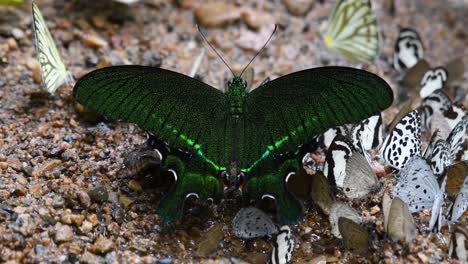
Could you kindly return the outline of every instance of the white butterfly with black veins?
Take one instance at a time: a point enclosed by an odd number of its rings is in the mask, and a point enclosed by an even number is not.
[[[448,73],[446,69],[442,67],[436,67],[438,68],[430,69],[426,72],[421,80],[420,84],[421,88],[420,93],[421,98],[425,98],[431,94],[435,91],[443,88],[448,78]]]
[[[421,143],[420,139],[421,133],[421,121],[418,112],[415,110],[404,116],[386,138],[380,149],[380,157],[391,167],[401,170],[412,156],[421,154]]]
[[[232,226],[234,230],[234,234],[239,238],[248,239],[260,237],[270,237],[278,232],[278,228],[273,222],[271,218],[265,213],[259,209],[255,207],[247,207],[243,208],[237,213],[232,222]]]
[[[442,217],[442,206],[444,198],[446,181],[446,176],[440,188],[434,173],[426,160],[418,155],[411,158],[406,165],[401,171],[400,175],[400,179],[394,190],[394,194],[401,199],[408,205],[409,209],[412,213],[431,208],[431,218],[429,224],[429,230],[433,229],[438,219]],[[438,224],[442,224],[440,220]]]
[[[449,135],[447,139],[447,141],[450,145],[450,149],[453,159],[455,159],[459,152],[463,150],[463,145],[468,139],[468,116],[465,116],[453,129]]]
[[[435,91],[431,94],[423,99],[422,104],[424,110],[421,117],[423,122],[422,122],[424,130],[428,129],[430,127],[431,119],[434,113],[438,113],[443,114],[452,107],[452,102],[448,95],[443,91],[439,89]]]
[[[357,62],[364,63],[372,60],[378,55],[379,49],[379,30],[376,18],[372,11],[372,8],[369,0],[338,0],[329,18],[327,30],[324,35],[324,41],[326,46],[330,49],[338,53],[353,62]]]
[[[454,129],[455,126],[460,122],[467,116],[466,109],[461,105],[457,105],[453,104],[451,108],[449,108],[445,113],[444,111],[444,116],[447,121],[447,122],[449,125],[450,129]]]
[[[371,117],[365,120],[359,124],[354,126],[351,130],[351,139],[354,146],[358,151],[362,149],[365,151],[376,148],[379,146],[382,139],[382,134],[383,130],[382,123],[382,118],[380,114]]]
[[[324,174],[327,178],[331,185],[335,187],[342,188],[344,180],[346,176],[346,165],[353,151],[351,145],[346,137],[342,135],[337,135],[332,142],[330,146],[327,151],[324,166]]]
[[[59,87],[65,83],[69,83],[73,79],[63,63],[53,39],[48,29],[45,21],[37,5],[32,1],[33,25],[33,32],[34,30],[36,48],[41,68],[42,78],[44,87],[49,93],[53,94]]]
[[[295,245],[294,239],[292,235],[291,229],[286,225],[281,227],[279,232],[276,238],[272,252],[271,259],[271,264],[286,264],[292,262],[292,257]]]
[[[337,135],[341,135],[346,136],[348,133],[346,126],[340,126],[332,128],[329,129],[321,135],[319,136],[317,140],[320,147],[328,149],[333,141]]]
[[[424,48],[421,39],[419,35],[415,30],[407,28],[401,28],[398,38],[395,45],[394,61],[393,62],[394,68],[399,71],[402,71],[412,67],[424,56]]]
[[[452,164],[453,160],[452,158],[450,144],[446,141],[442,139],[438,139],[433,143],[430,144],[428,153],[425,157],[428,159],[434,174],[438,177],[444,174],[446,170],[446,168]]]
[[[375,173],[374,173],[367,160],[362,154],[358,152],[353,152],[346,165],[346,174],[343,183],[343,191],[345,195],[349,198],[353,199],[358,198],[362,198],[366,196],[370,193],[378,191],[381,187],[381,185]]]
[[[452,206],[450,214],[448,218],[448,223],[451,225],[455,223],[465,212],[468,208],[468,177],[465,177],[463,184],[460,189],[460,191],[455,201]]]

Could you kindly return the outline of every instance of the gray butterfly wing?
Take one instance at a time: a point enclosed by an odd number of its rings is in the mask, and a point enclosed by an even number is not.
[[[362,198],[369,194],[369,193],[374,192],[380,189],[381,185],[377,177],[364,156],[358,152],[354,152],[349,159],[346,166],[346,175],[343,184],[343,191],[345,195],[349,198],[353,199],[358,198]]]
[[[456,222],[464,213],[468,208],[468,177],[465,177],[465,179],[458,195],[452,207],[452,211],[450,216],[449,217],[449,224],[452,224]]]
[[[334,236],[338,238],[342,238],[342,236],[340,232],[338,224],[339,218],[343,218],[341,217],[347,218],[357,223],[361,223],[361,220],[359,215],[357,211],[348,205],[341,202],[335,202],[332,206],[332,207],[330,211],[329,219],[331,228],[331,231]]]
[[[405,167],[401,170],[400,179],[394,190],[395,195],[404,201],[408,205],[409,209],[412,213],[426,209],[431,208],[440,190],[437,180],[429,164],[421,156],[415,156],[409,160]]]
[[[240,238],[248,239],[260,237],[270,237],[274,234],[278,232],[278,229],[269,216],[259,209],[254,207],[247,207],[241,209],[236,215],[233,220],[232,225],[235,235]]]
[[[389,211],[388,221],[386,225],[387,227],[387,231],[391,239],[395,241],[400,240],[405,240],[408,244],[413,239],[417,232],[413,217],[404,201],[397,197],[395,197],[391,203]]]

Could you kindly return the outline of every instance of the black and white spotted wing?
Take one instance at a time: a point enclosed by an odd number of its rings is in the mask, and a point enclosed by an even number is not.
[[[420,93],[421,98],[425,98],[431,94],[435,91],[443,88],[448,78],[448,72],[445,68],[441,67],[436,67],[438,68],[430,69],[426,72],[421,80],[420,84],[421,88]]]
[[[286,225],[281,227],[279,232],[276,238],[272,252],[271,259],[271,264],[287,264],[292,262],[292,257],[294,250],[295,244],[294,239],[292,235],[291,229]]]
[[[418,155],[411,158],[406,165],[401,171],[400,175],[400,179],[394,190],[394,195],[400,198],[407,204],[409,209],[412,213],[431,208],[431,217],[429,225],[429,229],[432,230],[441,215],[441,211],[445,190],[446,176],[440,188],[434,173],[426,160]]]
[[[259,209],[255,207],[247,207],[243,208],[237,213],[232,222],[232,226],[235,234],[238,238],[248,239],[260,237],[270,237],[278,232],[278,228],[273,222],[271,218],[265,213]]]
[[[412,156],[421,154],[421,143],[420,139],[421,133],[421,122],[420,117],[417,111],[412,111],[406,115],[398,122],[396,126],[385,139],[380,149],[380,157],[391,167],[401,170]]]
[[[382,118],[380,114],[371,117],[365,120],[359,124],[354,126],[351,130],[351,137],[352,143],[355,149],[360,150],[362,149],[366,151],[368,150],[377,148],[380,144],[382,139]]]
[[[419,35],[415,30],[407,28],[401,29],[397,40],[395,45],[394,58],[393,64],[395,69],[399,71],[403,71],[414,66],[424,55],[424,48],[421,39]]]
[[[337,135],[332,142],[330,146],[327,151],[324,166],[324,174],[327,178],[331,186],[342,188],[344,180],[346,176],[346,165],[353,151],[353,150],[349,141],[345,136],[341,135]]]

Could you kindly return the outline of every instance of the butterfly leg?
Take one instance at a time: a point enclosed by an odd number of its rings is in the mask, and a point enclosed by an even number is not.
[[[218,199],[222,192],[222,185],[218,179],[211,175],[188,171],[185,171],[185,165],[180,159],[174,156],[168,156],[165,163],[165,167],[173,176],[175,180],[175,184],[162,199],[159,205],[158,212],[162,220],[170,222],[182,217],[184,203],[187,198],[193,196],[202,201],[206,201],[210,199]]]
[[[299,170],[299,164],[297,160],[292,160],[287,160],[280,166],[279,170],[274,171],[270,171],[259,177],[255,177],[250,179],[245,186],[243,192],[243,199],[248,202],[252,200],[260,200],[267,197],[274,198],[276,203],[277,214],[282,224],[291,224],[295,223],[301,219],[303,215],[303,209],[301,204],[287,189],[286,183],[288,178]]]

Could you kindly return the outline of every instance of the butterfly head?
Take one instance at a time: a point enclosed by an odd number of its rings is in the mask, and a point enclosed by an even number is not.
[[[246,80],[245,80],[240,77],[238,77],[236,76],[228,81],[228,87],[230,92],[236,94],[241,94],[242,92],[246,93],[245,92],[247,86],[247,84]]]
[[[234,174],[232,174],[228,171],[224,171],[221,173],[223,186],[225,192],[239,191],[242,192],[243,187],[244,187],[246,175],[242,172]]]

